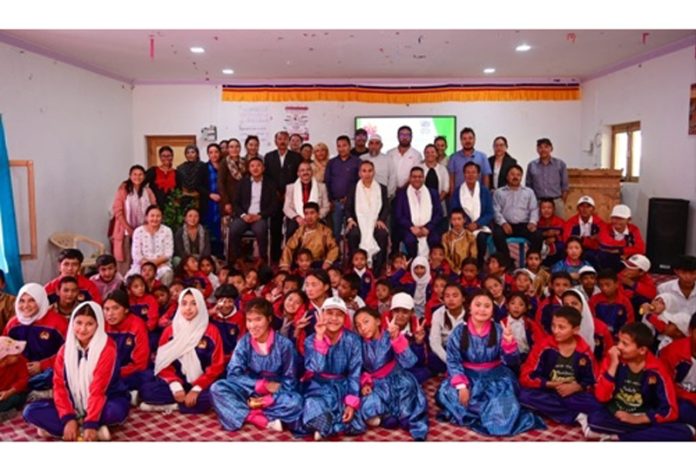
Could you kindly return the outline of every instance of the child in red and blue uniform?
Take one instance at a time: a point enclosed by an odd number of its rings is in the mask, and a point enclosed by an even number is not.
[[[542,341],[547,336],[542,328],[528,313],[531,308],[531,304],[528,296],[518,291],[513,291],[507,298],[506,314],[500,321],[503,328],[510,327],[517,343],[518,349],[520,353],[521,362],[525,361],[530,351],[534,345]],[[519,369],[512,369],[519,374]]]
[[[218,329],[210,323],[208,310],[202,293],[194,288],[186,288],[179,297],[178,309],[171,325],[165,329],[161,337],[155,360],[154,373],[156,377],[153,381],[143,384],[141,388],[142,403],[140,409],[148,411],[172,411],[177,409],[183,413],[204,413],[211,408],[210,387],[224,371],[224,354],[222,342]]]
[[[81,251],[77,249],[62,249],[58,256],[59,267],[59,276],[50,281],[44,286],[50,303],[56,302],[58,298],[56,293],[60,279],[65,276],[71,276],[76,278],[80,292],[78,302],[94,300],[97,304],[102,302],[101,294],[95,284],[87,278],[80,274],[81,267],[84,257]]]
[[[143,320],[129,312],[129,305],[128,296],[123,290],[115,290],[106,297],[103,309],[106,324],[105,331],[116,344],[118,357],[118,366],[121,378],[131,393],[132,398],[137,399],[136,393],[144,383],[153,379],[153,373],[148,367],[150,360],[150,349],[147,329]]]
[[[509,257],[502,253],[498,252],[490,255],[486,262],[487,272],[486,277],[492,276],[498,279],[502,285],[504,293],[506,294],[513,290],[514,280],[512,276],[509,272],[509,270],[513,262]]]
[[[645,244],[638,227],[630,223],[631,217],[631,209],[625,205],[621,204],[613,207],[610,222],[602,227],[599,234],[599,251],[597,255],[598,268],[607,269],[611,269],[617,272],[621,270],[622,266],[622,261],[627,259],[636,254],[645,254]]]
[[[196,288],[202,292],[206,299],[210,297],[213,293],[213,288],[209,278],[206,274],[199,270],[199,263],[197,258],[192,255],[188,255],[181,260],[175,273],[175,277],[181,280],[185,287]]]
[[[445,277],[447,281],[452,281],[456,279],[457,275],[453,270],[446,258],[444,246],[441,244],[435,244],[430,249],[429,255],[430,271],[431,275],[434,277],[439,275]]]
[[[617,274],[611,270],[603,270],[597,276],[600,292],[590,298],[589,303],[592,313],[606,324],[615,337],[623,325],[634,322],[635,318],[633,307],[629,299],[619,287]]]
[[[80,438],[85,441],[110,440],[109,426],[120,424],[126,420],[129,410],[129,398],[127,390],[119,376],[117,345],[107,335],[104,328],[105,323],[101,307],[93,302],[86,302],[79,305],[74,311],[70,320],[65,344],[60,350],[56,359],[53,378],[53,399],[31,402],[24,410],[24,419],[39,428],[39,435],[61,437],[65,441],[74,441]],[[83,431],[80,436],[80,425]]]
[[[689,336],[672,342],[660,351],[659,357],[666,367],[668,373],[675,383],[679,412],[679,421],[696,427],[696,315],[692,315],[689,325]]]
[[[56,355],[64,343],[66,334],[68,330],[68,322],[64,317],[49,309],[49,304],[45,289],[41,285],[34,283],[28,283],[21,288],[15,301],[15,309],[16,315],[6,325],[3,334],[16,340],[27,342],[23,354],[27,361],[27,370],[30,377],[29,382],[29,390],[47,390],[51,388],[54,366]]]
[[[579,198],[577,205],[577,213],[571,217],[565,222],[563,230],[563,238],[566,242],[570,236],[575,236],[581,238],[584,251],[593,261],[599,246],[599,235],[600,231],[606,224],[600,217],[594,214],[595,208],[595,203],[592,197],[584,195]]]
[[[495,276],[490,275],[484,280],[483,285],[484,289],[489,293],[494,301],[494,321],[499,322],[507,316],[507,305],[506,294],[504,290],[504,287],[499,278]]]
[[[79,288],[77,278],[70,276],[63,276],[58,283],[56,293],[56,301],[50,306],[50,310],[65,318],[66,320],[69,319],[75,307],[80,303],[79,299],[81,295]]]
[[[650,260],[645,256],[641,254],[636,254],[623,261],[625,268],[618,273],[618,277],[621,287],[626,295],[631,301],[635,314],[640,313],[640,308],[643,304],[651,302],[657,295],[657,288],[654,280],[649,271],[651,267]]]
[[[430,328],[433,313],[442,306],[444,302],[443,297],[444,293],[444,289],[448,282],[448,280],[445,276],[439,275],[434,278],[432,285],[432,293],[430,298],[426,304],[424,316],[426,326]]]
[[[675,422],[678,418],[678,404],[673,381],[664,365],[649,351],[655,339],[647,325],[636,322],[624,325],[618,333],[619,343],[610,349],[608,357],[603,362],[595,389],[595,396],[605,407],[578,419],[587,437],[594,438],[598,432],[601,438],[613,438],[623,441],[692,441],[695,435],[687,425]]]
[[[155,297],[148,293],[145,281],[141,275],[136,274],[128,276],[126,284],[128,290],[130,309],[131,313],[142,319],[145,323],[149,332],[155,331],[157,327],[159,318],[159,307]]]
[[[563,292],[571,288],[572,284],[572,279],[568,273],[564,272],[557,272],[551,275],[550,290],[550,295],[540,302],[536,314],[535,319],[542,327],[547,334],[551,335],[551,324],[553,312],[561,307],[562,303],[561,297]]]
[[[481,280],[479,275],[479,271],[476,258],[471,257],[462,260],[460,284],[464,290],[467,298],[471,296],[475,292],[481,289]]]
[[[367,252],[363,249],[357,249],[352,257],[352,271],[360,278],[360,283],[358,291],[358,295],[367,305],[371,306],[375,304],[376,298],[375,289],[376,291],[376,279],[372,271],[367,267]]]
[[[577,309],[565,305],[553,313],[552,330],[553,334],[535,345],[522,367],[520,377],[521,390],[519,396],[520,403],[524,406],[550,417],[557,422],[570,425],[574,423],[579,413],[589,414],[602,407],[593,395],[593,388],[596,382],[596,363],[590,347],[579,334],[582,316]]]
[[[218,329],[223,342],[224,359],[225,363],[228,363],[238,342],[246,331],[245,320],[244,313],[237,308],[238,291],[231,285],[224,284],[220,286],[215,292],[215,296],[217,303],[210,313],[210,322]]]

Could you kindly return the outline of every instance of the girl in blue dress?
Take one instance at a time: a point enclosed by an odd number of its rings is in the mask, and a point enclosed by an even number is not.
[[[417,363],[417,357],[411,350],[407,339],[400,331],[395,318],[389,321],[387,329],[380,329],[381,320],[377,311],[368,307],[362,307],[356,312],[354,320],[358,332],[362,338],[363,370],[360,381],[362,398],[360,413],[361,417],[369,426],[376,427],[382,424],[387,427],[400,426],[409,431],[414,440],[425,440],[428,432],[427,400],[415,376],[406,370]]]
[[[499,436],[510,436],[537,428],[545,428],[544,422],[528,410],[521,408],[517,398],[519,387],[517,380],[507,365],[519,364],[519,352],[512,330],[508,327],[504,329],[492,320],[494,303],[490,294],[481,291],[472,295],[468,322],[457,326],[450,336],[447,345],[447,364],[448,376],[442,383],[436,395],[437,403],[444,409],[438,416],[459,426],[466,426],[481,434]]]
[[[247,302],[245,314],[247,334],[238,342],[228,366],[226,378],[218,381],[211,387],[212,402],[221,423],[225,429],[234,431],[240,429],[246,421],[261,429],[281,431],[284,423],[293,429],[302,412],[303,400],[298,391],[296,351],[292,342],[272,329],[273,308],[270,302],[261,297]]]
[[[337,297],[330,297],[324,302],[315,324],[314,333],[305,340],[305,363],[308,379],[304,393],[305,402],[301,422],[308,432],[313,432],[316,440],[341,433],[354,435],[365,432],[365,425],[359,413],[360,403],[360,378],[362,363],[361,341],[359,336],[347,329],[344,324],[347,313],[347,308],[343,300]]]

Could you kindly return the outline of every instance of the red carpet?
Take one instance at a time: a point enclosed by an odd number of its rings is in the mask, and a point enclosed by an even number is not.
[[[274,432],[257,429],[250,425],[246,425],[238,432],[228,432],[223,430],[213,412],[203,415],[186,415],[175,413],[164,415],[160,413],[143,412],[138,409],[132,409],[126,423],[112,429],[112,437],[114,441],[283,441],[304,440],[295,438],[288,432]],[[570,427],[548,422],[549,428],[545,430],[536,430],[508,438],[496,438],[483,436],[466,429],[435,420],[436,407],[434,397],[440,379],[431,379],[425,384],[424,388],[429,400],[430,430],[427,441],[582,441],[584,438],[579,426]],[[50,441],[38,438],[34,427],[26,423],[20,415],[9,421],[0,424],[0,441]],[[338,440],[347,441],[411,441],[410,435],[404,430],[371,429],[360,437],[344,437]]]

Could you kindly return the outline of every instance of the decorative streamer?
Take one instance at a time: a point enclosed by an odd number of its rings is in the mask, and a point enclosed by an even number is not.
[[[155,42],[154,35],[151,34],[149,37],[149,55],[151,60],[154,60],[155,48]]]
[[[651,34],[647,32],[643,32],[645,33],[642,33],[642,42],[644,46],[647,42],[648,36]]]

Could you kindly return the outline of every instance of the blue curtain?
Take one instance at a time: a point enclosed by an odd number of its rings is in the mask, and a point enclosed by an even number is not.
[[[0,268],[4,271],[7,284],[6,291],[15,295],[23,284],[23,279],[18,236],[13,197],[12,184],[9,163],[9,158],[6,145],[2,115],[0,115]]]

